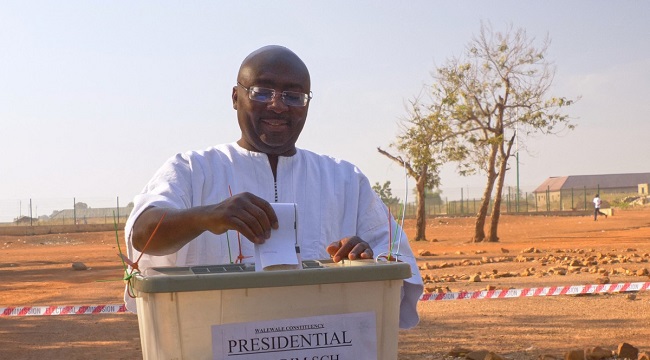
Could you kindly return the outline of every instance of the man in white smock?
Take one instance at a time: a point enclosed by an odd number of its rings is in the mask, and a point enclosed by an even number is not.
[[[232,94],[232,101],[241,131],[241,138],[236,142],[214,146],[205,150],[182,153],[170,158],[157,172],[134,201],[134,207],[125,229],[129,259],[136,259],[144,252],[139,262],[139,270],[154,266],[185,266],[228,263],[236,256],[246,262],[254,262],[254,244],[263,243],[278,226],[278,220],[270,202],[297,203],[299,224],[298,235],[303,260],[331,258],[337,263],[343,259],[370,259],[388,249],[389,229],[399,227],[390,216],[391,227],[387,209],[371,188],[369,181],[353,164],[294,147],[305,123],[311,98],[309,71],[300,58],[289,49],[279,46],[266,46],[253,52],[242,62]],[[401,229],[400,259],[411,264],[412,277],[404,281],[400,311],[400,327],[409,329],[419,322],[416,305],[423,289],[422,280],[406,237]],[[135,311],[135,301],[126,293],[125,298],[128,310]],[[164,214],[164,219],[152,240],[147,242]],[[236,240],[238,231],[242,237],[240,250]]]

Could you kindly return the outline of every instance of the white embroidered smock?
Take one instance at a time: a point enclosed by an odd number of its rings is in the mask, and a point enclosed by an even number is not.
[[[218,203],[230,196],[229,186],[233,194],[249,192],[270,202],[296,203],[298,211],[298,236],[303,260],[329,259],[326,248],[331,242],[355,235],[369,243],[375,255],[387,252],[389,239],[388,210],[372,189],[367,178],[353,164],[298,148],[295,155],[288,157],[279,157],[276,182],[266,154],[247,150],[234,143],[215,146],[204,151],[181,153],[171,158],[159,169],[140,194],[134,198],[134,208],[126,224],[125,232],[129,259],[136,260],[140,254],[132,245],[131,238],[133,224],[140,214],[149,207],[184,209]],[[229,231],[229,236],[205,232],[191,241],[176,253],[164,256],[143,255],[138,264],[140,270],[156,266],[186,266],[228,263],[239,254],[236,231]],[[402,240],[399,249],[400,259],[411,264],[412,277],[404,281],[400,311],[400,328],[411,328],[419,322],[416,305],[423,290],[423,283],[405,234],[400,228]],[[254,262],[254,244],[242,236],[241,249],[245,262]],[[128,310],[136,312],[135,300],[125,294],[125,300]],[[397,229],[397,223],[392,219],[391,229]],[[228,238],[232,254],[229,255]]]

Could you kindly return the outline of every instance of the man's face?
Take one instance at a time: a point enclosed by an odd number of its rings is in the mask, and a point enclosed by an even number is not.
[[[310,88],[309,74],[299,69],[290,61],[285,61],[276,59],[272,61],[257,61],[240,71],[239,78],[240,85],[234,87],[232,95],[233,106],[237,111],[238,121],[243,135],[237,144],[251,151],[261,152],[272,155],[278,155],[289,156],[295,154],[295,144],[303,128],[307,115],[309,103],[303,107],[285,105],[280,94],[284,91],[295,91],[309,94]],[[249,88],[254,86],[261,87],[275,90],[276,94],[272,102],[266,103],[249,99],[249,93],[244,87]]]

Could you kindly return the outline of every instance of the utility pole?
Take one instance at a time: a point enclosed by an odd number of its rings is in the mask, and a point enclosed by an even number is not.
[[[518,214],[519,210],[520,185],[519,180],[520,182],[519,175],[519,156],[518,135],[518,126],[515,131],[516,153],[516,211]]]

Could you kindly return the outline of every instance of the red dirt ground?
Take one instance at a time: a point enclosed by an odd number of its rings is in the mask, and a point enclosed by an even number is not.
[[[562,358],[565,351],[598,345],[613,350],[619,343],[627,342],[644,351],[650,351],[650,292],[642,291],[632,300],[626,293],[583,296],[559,296],[481,300],[423,301],[417,306],[422,322],[413,330],[399,330],[399,360],[440,359],[454,347],[489,350],[511,359],[536,359],[543,353]],[[596,221],[589,217],[503,216],[499,229],[500,243],[470,243],[474,218],[428,218],[426,242],[412,242],[413,251],[428,250],[436,256],[418,256],[418,262],[424,268],[447,263],[450,267],[422,271],[422,276],[449,280],[430,285],[445,287],[452,291],[483,290],[489,285],[499,288],[523,288],[566,285],[595,284],[603,274],[582,273],[563,275],[540,275],[559,263],[543,265],[538,261],[518,262],[512,260],[478,265],[460,265],[461,261],[523,255],[537,257],[553,255],[559,259],[600,253],[612,256],[628,256],[632,261],[599,266],[609,272],[610,282],[649,282],[648,276],[611,274],[615,271],[650,269],[650,208],[617,211],[614,216]],[[24,237],[0,236],[0,307],[27,306],[119,304],[122,298],[122,273],[114,232],[56,234]],[[136,359],[142,357],[136,316],[131,314],[104,314],[99,315],[0,317],[0,359]],[[533,268],[534,276],[518,276],[470,282],[464,280],[448,281],[463,275],[518,272]],[[71,270],[72,262],[84,262],[90,269],[83,271]],[[407,235],[414,236],[414,221],[406,221]],[[538,248],[540,253],[522,254],[523,249]]]

